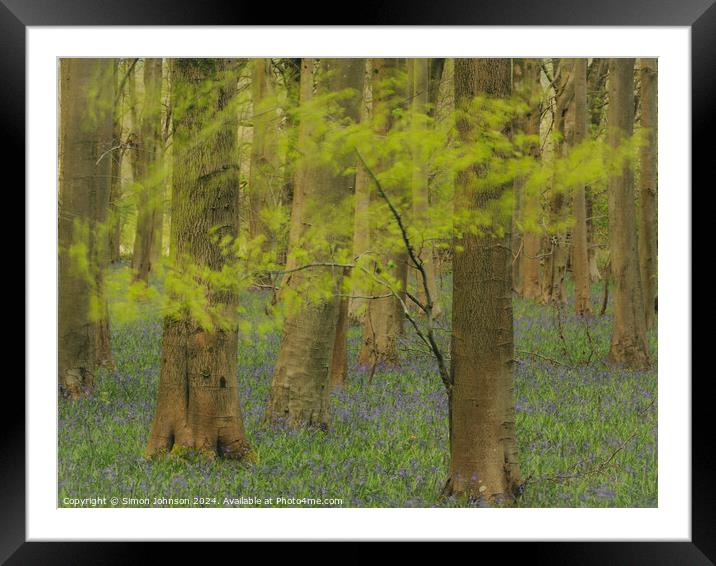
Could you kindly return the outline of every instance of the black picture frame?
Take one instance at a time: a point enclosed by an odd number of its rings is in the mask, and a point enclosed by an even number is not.
[[[716,0],[546,0],[528,2],[517,0],[460,0],[456,1],[412,0],[377,1],[362,0],[359,9],[351,11],[351,25],[553,25],[576,26],[685,26],[691,27],[692,51],[692,184],[707,190],[713,186],[713,139],[716,128]],[[25,39],[27,26],[146,25],[339,25],[347,22],[332,8],[288,3],[269,11],[260,3],[177,0],[0,0],[0,78],[0,106],[5,142],[2,154],[5,164],[23,163],[25,143]],[[506,556],[515,561],[523,557],[532,563],[569,564],[713,564],[716,560],[716,534],[714,477],[716,470],[712,447],[709,386],[710,372],[692,380],[692,542],[622,542],[514,543]],[[16,403],[17,412],[2,412],[6,421],[0,449],[0,560],[8,564],[123,564],[140,562],[158,552],[168,559],[166,545],[138,543],[25,542],[25,408]],[[24,383],[5,374],[4,392],[7,399],[19,400],[25,396]],[[205,561],[218,549],[224,553],[225,545],[196,550],[181,546],[182,559],[191,561],[194,551]],[[6,186],[25,186],[24,168],[11,167],[17,178]],[[345,556],[361,560],[363,546],[355,552],[339,551]],[[669,378],[691,379],[687,375]]]

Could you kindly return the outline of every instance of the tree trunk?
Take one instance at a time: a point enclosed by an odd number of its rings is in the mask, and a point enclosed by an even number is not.
[[[122,197],[122,162],[124,154],[124,148],[120,147],[111,153],[111,168],[108,234],[109,238],[109,258],[111,263],[119,263],[120,257],[121,214],[119,205]],[[116,92],[113,110],[112,137],[113,147],[121,146],[122,142],[123,118],[123,92]],[[119,75],[129,70],[119,63],[114,82],[116,90],[119,86]]]
[[[399,364],[397,338],[403,333],[404,313],[400,300],[394,296],[369,300],[363,323],[363,344],[357,360],[360,365],[374,367],[379,364],[394,366]],[[372,77],[373,115],[376,133],[380,136],[386,136],[392,126],[392,112],[397,104],[390,79],[395,78],[399,69],[399,59],[373,59]],[[407,253],[402,247],[399,251],[383,253],[380,262],[399,283],[400,288],[394,290],[398,296],[404,299],[407,279]],[[370,227],[370,242],[382,242],[386,240],[386,226],[371,218]],[[385,205],[376,191],[371,191],[371,202],[375,201]],[[385,294],[387,290],[383,287],[374,287],[375,294]],[[384,165],[379,164],[377,174]]]
[[[412,117],[413,125],[418,131],[425,130],[424,119],[427,115],[429,99],[429,59],[410,59],[408,63],[412,69],[412,81],[409,94],[412,101]],[[413,150],[413,169],[412,188],[413,210],[415,225],[421,231],[427,226],[429,203],[428,170],[424,158],[419,152],[419,143]],[[421,256],[426,274],[428,287],[433,304],[433,315],[438,318],[442,315],[436,283],[433,244],[431,240],[425,241],[419,238],[416,244]],[[426,301],[424,287],[419,275],[416,270],[417,284],[417,296],[424,305]]]
[[[207,127],[211,119],[227,110],[236,91],[235,61],[223,59],[176,59],[172,68],[172,106],[174,110],[174,131],[171,254],[175,276],[197,285],[208,306],[203,314],[211,319],[211,324],[201,323],[190,315],[190,306],[184,306],[181,297],[174,297],[178,304],[175,314],[165,317],[157,408],[146,452],[150,458],[176,447],[194,449],[212,455],[237,459],[245,457],[250,450],[244,430],[237,384],[237,328],[233,317],[237,304],[235,292],[219,288],[194,273],[204,271],[219,272],[226,263],[218,238],[236,237],[238,231],[236,206],[239,187],[237,156],[237,121],[231,112],[216,129]]]
[[[611,362],[634,368],[643,368],[650,365],[646,337],[646,329],[639,267],[632,165],[628,158],[621,158],[625,161],[618,164],[617,171],[610,174],[608,182],[609,238],[611,266],[614,284],[614,320],[609,358]],[[616,153],[626,139],[632,135],[634,112],[634,90],[633,83],[634,59],[621,58],[609,60],[608,143]]]
[[[640,273],[642,281],[646,325],[647,329],[651,327],[655,318],[655,304],[657,293],[657,190],[658,183],[657,170],[657,65],[657,59],[640,59],[641,103],[641,125],[646,134],[646,144],[640,148],[640,181],[639,186],[640,204],[639,245]]]
[[[543,277],[541,302],[545,304],[554,303],[566,303],[565,279],[568,259],[567,232],[562,226],[568,202],[563,191],[556,189],[553,182],[552,194],[549,201],[550,212],[550,222],[554,227],[548,236],[545,252],[545,267]],[[553,63],[555,74],[559,69],[559,77],[554,106],[554,126],[556,137],[553,148],[553,152],[556,159],[562,155],[565,142],[568,116],[574,95],[574,88],[572,66],[569,61],[556,59]]]
[[[133,263],[136,279],[147,283],[152,266],[152,249],[156,238],[155,234],[158,204],[163,198],[163,184],[162,173],[160,169],[162,149],[161,126],[161,103],[162,59],[144,59],[144,99],[139,136],[137,140],[137,173],[139,183],[136,188],[137,192],[137,222],[133,253]]]
[[[327,427],[329,422],[328,403],[330,389],[329,384],[341,304],[340,294],[342,270],[316,267],[287,274],[282,287],[293,290],[301,300],[298,306],[288,312],[272,382],[267,414],[269,420],[284,421],[291,426]],[[326,163],[317,155],[312,155],[305,145],[299,145],[304,160],[298,169],[302,172],[295,185],[291,222],[292,227],[289,245],[291,249],[306,247],[311,250],[311,263],[331,263],[335,249],[348,246],[348,235],[340,233],[322,234],[314,228],[337,210],[352,191],[355,176],[344,172],[353,165],[352,155],[341,162]],[[344,115],[357,122],[364,69],[363,59],[321,59],[317,73],[317,92],[322,93],[353,89],[355,96],[340,103]],[[301,103],[306,104],[311,95],[313,60],[307,59],[302,62],[301,91]],[[306,133],[302,131],[299,135],[299,144],[306,143]],[[322,290],[318,297],[310,296],[310,291]],[[305,122],[307,118],[298,127],[310,127]],[[287,289],[285,297],[291,296]]]
[[[255,59],[252,86],[253,108],[253,133],[251,149],[248,191],[249,213],[249,234],[251,238],[263,237],[262,248],[266,250],[270,249],[274,243],[272,234],[263,216],[267,211],[283,204],[282,196],[284,179],[280,173],[276,132],[278,125],[270,59]]]
[[[103,324],[105,303],[102,294],[102,281],[107,249],[106,221],[108,212],[111,174],[111,155],[104,153],[112,147],[112,122],[114,95],[114,67],[112,59],[61,59],[60,145],[62,149],[60,160],[58,237],[59,243],[58,366],[58,384],[61,395],[72,398],[80,397],[94,386],[94,374],[98,361],[98,346],[103,344],[99,329],[109,330]]]
[[[493,230],[477,235],[466,231],[459,243],[464,251],[456,253],[454,259],[451,358],[452,389],[450,395],[450,467],[445,492],[488,501],[510,501],[518,489],[520,478],[514,431],[514,405],[512,388],[513,336],[511,288],[510,218],[500,218],[499,213],[494,215]],[[463,105],[479,94],[506,98],[511,92],[510,59],[457,59],[455,65],[455,85],[456,105]],[[505,191],[506,186],[496,186],[476,192],[471,185],[474,175],[482,175],[485,171],[463,171],[456,180],[456,210],[489,210]],[[462,119],[457,125],[462,142],[471,143],[474,139],[469,125]],[[506,234],[499,236],[501,228]]]
[[[598,138],[602,120],[604,101],[606,94],[606,79],[608,67],[608,59],[594,58],[588,69],[587,92],[589,107],[589,122],[590,130],[588,134],[594,139]],[[596,231],[593,215],[593,202],[592,187],[586,186],[585,196],[587,215],[587,232],[590,281],[595,282],[602,280],[598,265]]]
[[[357,163],[356,167],[355,184],[354,226],[353,239],[353,256],[357,257],[369,250],[370,243],[370,227],[369,218],[370,196],[370,186],[367,172],[361,163]],[[370,59],[366,59],[366,66],[364,78],[363,95],[360,112],[360,123],[366,123],[372,119],[372,87],[370,77],[372,68]],[[360,298],[350,298],[349,303],[349,319],[355,322],[363,322],[367,308],[367,300]],[[369,290],[363,288],[358,285],[354,285],[351,291],[352,295],[359,297],[368,295]]]
[[[521,270],[522,282],[521,291],[524,298],[535,300],[540,297],[540,253],[542,244],[541,223],[540,225],[541,208],[540,195],[536,190],[524,187],[522,197],[522,211],[523,247],[519,260],[522,265]],[[530,110],[525,119],[525,134],[536,137],[536,141],[531,144],[531,155],[536,159],[540,159],[540,134],[541,104],[540,63],[538,59],[523,59],[523,83]]]
[[[575,187],[573,198],[573,207],[575,222],[572,230],[573,250],[572,270],[575,284],[575,312],[579,316],[591,315],[589,263],[587,233],[587,218],[585,192],[585,185],[581,183]],[[575,109],[575,119],[573,139],[575,147],[587,140],[587,102],[586,59],[580,58],[573,61],[575,93],[574,97]]]

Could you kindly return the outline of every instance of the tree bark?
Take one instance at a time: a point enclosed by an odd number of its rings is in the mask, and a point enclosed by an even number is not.
[[[273,237],[263,215],[267,209],[283,204],[282,192],[284,179],[280,172],[276,131],[278,126],[271,67],[271,59],[255,59],[252,86],[253,108],[253,133],[251,149],[248,191],[249,213],[249,234],[251,238],[263,237],[262,249],[267,250],[272,247]]]
[[[158,204],[163,199],[163,184],[162,173],[160,169],[162,149],[161,126],[161,103],[162,59],[144,59],[144,99],[139,136],[136,142],[138,183],[137,188],[137,222],[133,253],[133,265],[135,272],[135,279],[148,283],[149,274],[152,269],[152,250],[156,238],[155,234]]]
[[[594,58],[588,68],[588,84],[587,88],[589,121],[590,130],[588,134],[594,139],[598,137],[602,120],[604,101],[606,94],[606,79],[608,67],[608,59]],[[592,187],[586,186],[585,196],[587,215],[587,228],[590,281],[594,282],[602,280],[598,265],[596,231],[593,215],[593,202]]]
[[[330,390],[329,386],[341,304],[340,291],[343,272],[332,269],[313,268],[288,274],[282,286],[294,290],[300,299],[298,306],[287,314],[281,343],[272,381],[266,418],[273,421],[285,421],[288,425],[327,428],[329,422],[328,401]],[[299,145],[303,160],[295,187],[291,223],[291,238],[289,245],[292,251],[313,240],[311,262],[331,262],[334,249],[349,245],[347,234],[338,233],[322,234],[326,245],[317,245],[315,226],[335,212],[351,194],[354,181],[354,174],[345,172],[353,165],[351,156],[329,164],[307,150],[309,145]],[[344,115],[357,122],[365,61],[361,59],[321,59],[317,73],[317,92],[322,93],[352,89],[356,95],[339,103]],[[301,103],[305,105],[311,97],[313,59],[302,61],[301,92]],[[328,288],[317,297],[308,296],[308,290]],[[299,144],[308,142],[306,132],[300,131]],[[300,128],[309,127],[303,119]]]
[[[554,303],[566,303],[566,296],[565,283],[568,258],[567,231],[560,225],[564,223],[568,202],[563,191],[557,190],[553,186],[549,204],[550,223],[556,226],[548,235],[545,253],[545,265],[542,283],[542,291],[541,302],[545,304]],[[556,59],[553,63],[553,69],[558,73],[554,107],[554,128],[556,135],[553,150],[555,158],[559,158],[562,154],[564,148],[568,116],[574,95],[574,88],[572,66],[569,61]]]
[[[413,127],[425,130],[424,117],[428,116],[429,92],[429,59],[410,59],[408,63],[412,69],[412,82],[410,86],[410,91]],[[415,225],[419,230],[423,230],[428,221],[429,198],[428,171],[425,161],[419,150],[419,143],[413,149],[413,167],[412,188],[413,210]],[[433,304],[433,315],[438,318],[442,315],[436,283],[433,245],[432,241],[420,239],[415,242],[417,249],[422,251],[420,256],[423,262],[430,294]],[[423,284],[417,271],[417,296],[424,305],[426,300]]]
[[[375,367],[379,364],[396,367],[399,363],[397,339],[403,332],[404,314],[400,300],[393,296],[383,298],[373,299],[368,302],[366,314],[363,323],[363,343],[358,358],[359,365]],[[397,104],[393,86],[388,82],[395,78],[399,69],[399,59],[372,59],[372,76],[373,116],[376,134],[381,137],[387,135],[392,125],[392,112]],[[398,282],[401,288],[393,290],[404,300],[407,278],[407,253],[401,246],[400,250],[383,253],[380,262]],[[372,214],[370,225],[370,242],[384,242],[386,238],[386,226]],[[380,206],[385,204],[375,190],[371,192],[371,202],[378,202]],[[376,294],[386,292],[385,288],[375,287]],[[384,164],[379,164],[374,174],[379,174]],[[376,265],[377,275],[380,275],[378,266]]]
[[[370,186],[367,172],[361,163],[356,163],[353,247],[353,256],[357,257],[369,250],[370,242],[370,226],[369,219],[370,197]],[[360,123],[366,123],[372,119],[372,86],[370,78],[372,67],[370,59],[366,59],[366,64],[363,88],[363,98],[360,111]],[[362,298],[350,298],[349,303],[349,319],[358,323],[363,323],[367,308],[367,300]],[[370,291],[358,285],[354,285],[350,293],[357,297],[366,296]]]
[[[572,231],[573,250],[572,269],[575,286],[575,311],[577,315],[586,316],[591,315],[590,284],[587,231],[587,220],[585,190],[585,185],[581,183],[575,187],[573,198],[573,207],[575,222]],[[580,58],[573,61],[575,92],[574,96],[575,110],[575,119],[573,139],[575,147],[587,140],[587,90],[586,59]]]
[[[466,231],[459,243],[464,251],[456,253],[454,258],[451,363],[452,388],[450,392],[450,459],[449,478],[444,491],[490,502],[499,501],[509,502],[519,488],[520,477],[514,430],[514,403],[512,395],[513,330],[511,292],[510,220],[495,212],[492,226],[479,236]],[[457,59],[455,63],[455,87],[456,105],[461,106],[477,95],[508,97],[511,92],[510,59]],[[476,192],[473,184],[475,175],[482,175],[484,171],[461,171],[456,182],[456,210],[490,210],[506,190],[506,186],[493,186]],[[463,119],[458,122],[459,138],[466,144],[474,141],[470,126]]]
[[[173,297],[177,304],[175,312],[165,317],[157,405],[146,453],[148,458],[176,448],[187,448],[226,458],[242,459],[250,452],[244,429],[237,385],[237,328],[233,317],[237,304],[237,297],[230,287],[220,288],[195,273],[221,271],[226,261],[218,239],[237,236],[238,231],[236,206],[239,187],[237,155],[237,119],[228,108],[236,92],[236,61],[224,59],[176,59],[172,68],[172,104],[174,115],[172,218],[170,251],[175,276],[197,284],[209,307],[203,314],[211,318],[211,324],[197,321],[181,297]],[[219,127],[207,128],[209,120],[224,113]]]
[[[610,174],[608,182],[609,238],[611,266],[614,285],[614,320],[609,358],[611,362],[633,368],[643,368],[649,365],[645,318],[639,267],[633,173],[632,164],[628,158],[621,158],[616,171]],[[616,153],[633,131],[634,107],[634,88],[633,83],[634,59],[620,58],[609,60],[609,78],[608,143]]]
[[[657,164],[657,124],[657,59],[640,59],[641,103],[641,125],[646,135],[646,143],[640,149],[640,177],[639,184],[640,206],[639,243],[640,273],[642,281],[646,325],[647,329],[653,325],[655,318],[655,303],[657,295],[657,189],[658,185]]]
[[[59,215],[58,228],[59,250],[58,355],[58,385],[61,396],[79,398],[94,386],[95,370],[100,360],[98,346],[104,342],[99,330],[109,330],[103,323],[105,302],[102,296],[103,273],[108,244],[106,225],[109,203],[111,171],[111,159],[105,151],[111,149],[114,93],[114,67],[112,59],[61,59],[60,143]]]

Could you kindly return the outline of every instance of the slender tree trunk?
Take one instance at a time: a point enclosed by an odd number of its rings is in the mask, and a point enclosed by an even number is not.
[[[370,187],[367,173],[362,164],[356,164],[355,187],[354,225],[353,240],[353,256],[357,257],[369,250],[370,242],[370,227],[369,218],[370,196]],[[370,79],[372,67],[370,59],[366,59],[366,73],[364,77],[363,96],[360,112],[360,123],[366,123],[372,119],[372,83]],[[360,298],[351,298],[349,302],[349,317],[352,321],[362,323],[367,309],[367,300]],[[350,293],[356,297],[367,296],[370,291],[355,284]]]
[[[645,318],[639,267],[632,164],[627,158],[617,171],[611,174],[608,181],[609,237],[611,267],[614,284],[614,320],[609,358],[611,362],[634,368],[643,368],[649,365]],[[621,58],[609,60],[609,83],[608,140],[615,153],[633,132],[634,104],[634,88],[633,83],[634,59]]]
[[[120,207],[120,202],[122,198],[122,162],[124,154],[124,149],[120,148],[112,152],[111,157],[110,199],[109,210],[109,258],[111,263],[118,263],[120,259],[121,216]],[[119,63],[117,69],[114,82],[116,91],[113,112],[112,135],[113,147],[121,146],[122,142],[123,118],[123,91],[118,93],[120,74],[127,72],[126,66]]]
[[[133,253],[133,263],[136,279],[147,283],[152,266],[152,249],[156,239],[155,234],[158,204],[163,198],[163,184],[162,173],[160,169],[162,149],[161,128],[161,103],[162,59],[144,59],[144,97],[139,138],[137,140],[137,171],[139,183],[137,187],[137,222]]]
[[[410,59],[408,63],[412,70],[412,80],[410,88],[413,127],[425,130],[424,119],[427,115],[429,98],[429,59]],[[429,203],[428,170],[424,158],[419,151],[420,146],[413,147],[413,172],[412,187],[413,213],[416,227],[420,230],[427,226]],[[419,239],[416,243],[421,255],[427,277],[428,286],[433,303],[433,313],[436,318],[442,315],[436,283],[433,245],[432,241]],[[423,285],[418,275],[417,291],[419,299],[425,304],[426,299]]]
[[[522,281],[521,289],[523,297],[534,300],[540,298],[540,254],[542,243],[542,231],[540,222],[541,210],[540,194],[533,188],[523,188],[522,201],[523,247],[520,257]],[[525,119],[525,134],[537,138],[531,145],[531,155],[536,159],[540,158],[541,85],[540,80],[540,61],[536,59],[523,59],[524,88],[530,110]]]
[[[393,366],[399,365],[397,338],[403,333],[404,313],[399,299],[393,296],[369,300],[363,324],[363,344],[357,360],[360,365],[374,367],[378,364]],[[373,115],[376,132],[380,137],[387,134],[392,124],[392,112],[396,104],[395,95],[391,89],[395,88],[387,82],[397,74],[400,62],[396,59],[373,59],[372,75]],[[392,275],[401,287],[395,290],[399,297],[404,297],[407,279],[407,253],[402,249],[399,251],[382,254],[381,263],[386,269],[390,269]],[[370,242],[380,242],[385,240],[385,225],[380,225],[371,218],[370,235]],[[376,191],[371,191],[371,199],[384,204]],[[386,293],[385,287],[373,289],[378,293]],[[386,165],[379,164],[377,173]]]
[[[520,478],[514,431],[514,404],[512,387],[513,337],[511,290],[510,218],[502,218],[495,213],[493,231],[480,235],[465,233],[459,242],[464,251],[456,253],[454,258],[451,360],[452,389],[450,395],[450,469],[445,492],[491,501],[502,500],[509,502],[518,489]],[[455,83],[456,105],[463,105],[477,95],[508,97],[511,91],[510,59],[457,59],[455,65]],[[506,190],[506,186],[496,186],[476,192],[471,186],[472,177],[485,171],[464,171],[458,175],[456,183],[456,205],[459,210],[487,210]],[[469,143],[474,139],[469,125],[463,120],[457,123],[461,141]],[[501,227],[506,235],[498,235]]]
[[[598,137],[602,121],[604,102],[606,95],[606,79],[608,67],[608,59],[594,58],[588,69],[588,80],[587,93],[589,105],[588,109],[590,130],[589,134],[593,139]],[[585,195],[587,215],[588,251],[589,260],[590,280],[596,282],[601,280],[601,275],[599,270],[597,252],[598,245],[596,229],[594,219],[594,213],[592,187],[586,186]]]
[[[112,147],[112,122],[114,95],[114,67],[112,59],[61,59],[60,143],[59,216],[58,228],[59,246],[58,362],[58,384],[61,395],[73,398],[78,398],[93,387],[95,370],[98,363],[98,347],[103,341],[98,335],[102,326],[104,304],[102,294],[102,280],[107,249],[106,223],[109,204],[111,170],[111,158],[105,152]]]
[[[575,188],[573,199],[573,208],[575,220],[572,232],[573,248],[573,257],[572,268],[575,286],[575,313],[582,316],[591,314],[589,265],[587,231],[587,216],[584,184],[578,184]],[[577,146],[587,140],[587,100],[586,59],[581,58],[573,60],[575,95],[574,101],[575,105],[574,145]]]
[[[237,155],[237,119],[230,110],[218,128],[207,130],[209,120],[226,112],[236,92],[236,61],[224,59],[176,59],[172,68],[172,106],[174,110],[174,152],[171,242],[171,258],[176,276],[186,278],[199,286],[207,300],[212,324],[202,323],[192,317],[187,307],[179,306],[176,314],[165,317],[157,407],[146,453],[150,457],[177,447],[193,449],[221,457],[242,459],[250,450],[244,430],[237,384],[237,328],[232,318],[238,300],[232,290],[216,288],[215,284],[192,275],[195,269],[220,272],[226,261],[218,238],[235,237],[238,233],[236,204],[239,187]],[[193,104],[201,97],[203,104]]]
[[[641,125],[646,133],[646,144],[640,148],[640,181],[639,185],[640,203],[639,246],[640,268],[643,290],[646,325],[647,329],[652,326],[655,318],[655,303],[657,295],[657,219],[657,135],[657,59],[640,59],[641,101]]]
[[[315,268],[288,273],[283,285],[303,297],[298,306],[287,314],[280,348],[272,382],[267,414],[267,419],[285,421],[291,426],[327,427],[329,420],[328,405],[331,371],[336,360],[333,356],[341,306],[340,294],[342,271]],[[328,164],[309,152],[303,152],[303,160],[295,187],[292,212],[290,248],[300,248],[313,241],[311,261],[331,263],[334,248],[348,246],[348,234],[333,233],[326,236],[325,246],[319,246],[314,227],[334,212],[351,193],[355,175],[344,173],[353,163],[346,157],[346,162]],[[319,93],[334,92],[352,89],[356,96],[340,103],[344,114],[357,123],[365,62],[361,59],[321,59],[317,73],[317,89]],[[306,104],[311,97],[313,59],[302,61],[301,92],[301,103]],[[306,296],[307,291],[325,284],[328,276],[332,291],[317,298]],[[305,150],[307,140],[306,131],[299,133],[299,147]],[[303,129],[308,126],[303,120],[299,127]]]
[[[568,202],[563,191],[557,189],[553,186],[552,193],[549,204],[550,208],[550,222],[556,227],[549,235],[546,253],[541,302],[545,304],[552,303],[566,303],[566,296],[565,283],[569,251],[567,244],[568,238],[567,231],[562,227],[568,207]],[[553,150],[555,158],[559,158],[564,150],[565,140],[568,136],[567,128],[571,119],[570,110],[574,96],[574,86],[572,65],[570,61],[556,59],[553,63],[553,68],[555,72],[559,71],[559,78],[554,107],[554,127],[556,134]]]

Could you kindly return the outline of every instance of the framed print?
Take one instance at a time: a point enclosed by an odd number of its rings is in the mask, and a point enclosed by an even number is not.
[[[305,23],[305,15],[281,11],[273,21],[263,10],[190,3],[3,2],[0,13],[5,89],[1,89],[9,166],[26,188],[26,407],[9,421],[0,487],[4,509],[0,551],[9,564],[127,562],[144,541],[496,541],[544,562],[710,564],[714,559],[713,463],[706,425],[707,380],[691,375],[691,188],[706,170],[716,82],[716,10],[709,1],[573,3],[568,11],[558,2],[383,6],[352,22]]]

